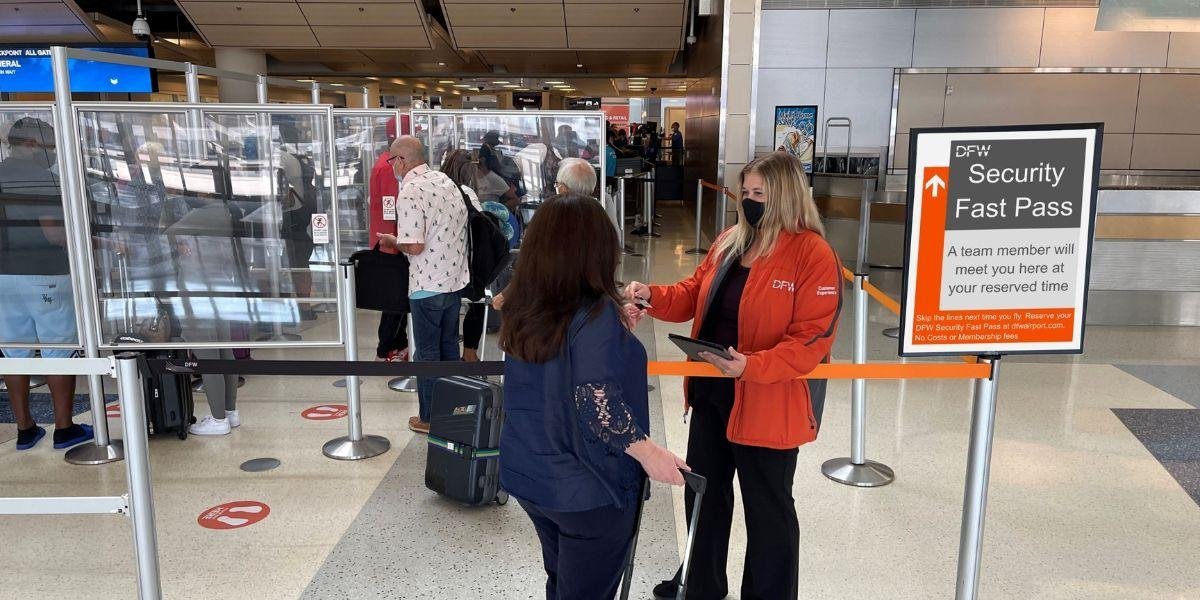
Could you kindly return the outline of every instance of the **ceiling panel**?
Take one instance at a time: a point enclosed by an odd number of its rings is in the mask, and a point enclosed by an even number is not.
[[[571,48],[582,49],[623,49],[634,48],[657,49],[678,49],[681,43],[682,27],[631,27],[622,29],[619,35],[614,36],[611,27],[568,27],[568,38]]]
[[[304,3],[300,5],[304,15],[311,25],[395,26],[421,26],[421,14],[418,10],[417,5],[410,1],[406,2],[353,3],[355,4],[323,2]]]
[[[202,33],[212,47],[280,48],[308,48],[317,46],[317,40],[309,26],[224,25],[211,25],[201,28]]]
[[[314,49],[277,49],[269,50],[268,54],[280,61],[291,62],[362,62],[371,60],[360,50]]]
[[[577,53],[588,72],[604,73],[629,73],[633,74],[650,73],[666,73],[674,60],[676,52],[673,48],[669,51],[662,51],[640,50],[628,52],[594,51],[581,51]]]
[[[564,10],[562,4],[525,4],[510,3],[506,4],[446,4],[447,18],[456,28],[463,27],[562,27],[564,23]]]
[[[543,72],[548,73],[564,73],[581,71],[575,66],[579,61],[577,53],[573,51],[540,52],[535,54],[526,52],[500,51],[489,50],[481,53],[483,59],[494,66],[504,66],[508,72],[523,73]]]
[[[455,27],[453,30],[456,42],[460,48],[526,48],[530,49],[551,48],[566,48],[566,29],[561,27]]]
[[[54,25],[33,27],[23,26],[0,26],[0,40],[6,43],[56,43],[96,42],[97,38],[89,29],[81,25]]]
[[[299,7],[293,3],[263,2],[239,2],[235,4],[210,0],[208,1],[183,1],[179,3],[189,16],[195,26],[215,25],[308,25]]]
[[[684,4],[565,4],[566,22],[567,26],[598,26],[635,27],[684,25]]]
[[[81,24],[74,12],[63,3],[46,3],[11,5],[0,5],[0,25],[11,26],[77,25]]]
[[[418,0],[359,0],[349,1],[327,0],[320,1],[298,0],[178,0],[178,5],[207,43],[215,47],[222,46],[265,48],[431,48],[431,43],[423,9]]]
[[[313,25],[312,29],[321,47],[361,48],[365,47],[378,48],[392,48],[404,46],[411,48],[429,48],[429,43],[424,28],[419,26],[401,27],[366,27],[320,26]]]

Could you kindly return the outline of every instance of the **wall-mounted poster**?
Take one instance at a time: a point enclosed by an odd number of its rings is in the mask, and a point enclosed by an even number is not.
[[[801,161],[807,174],[812,174],[816,143],[816,129],[818,105],[803,105],[801,106],[776,106],[775,111],[775,129],[774,148],[779,151],[784,151],[798,157]]]

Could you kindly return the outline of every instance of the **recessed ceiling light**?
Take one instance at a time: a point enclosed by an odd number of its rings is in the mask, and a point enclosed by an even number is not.
[[[496,85],[502,85],[509,84],[512,82],[508,81],[493,81],[492,83]]]
[[[545,83],[548,85],[558,85],[563,84],[566,82],[562,81],[546,81]]]
[[[438,62],[438,65],[443,67],[447,65],[446,64],[445,62]]]
[[[515,84],[504,85],[505,88],[514,89],[520,88],[520,86]]]
[[[577,66],[577,68],[584,68],[584,64],[583,63],[579,63],[575,66]]]
[[[631,78],[627,78],[631,81],[646,81],[649,79],[645,77],[629,77]]]
[[[444,84],[454,84],[454,81],[452,80],[441,80],[437,83]]]
[[[474,86],[472,86],[468,84],[455,84],[454,87],[459,88],[470,88]]]

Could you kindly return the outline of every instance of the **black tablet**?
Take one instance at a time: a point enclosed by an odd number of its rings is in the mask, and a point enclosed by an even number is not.
[[[708,352],[727,360],[732,360],[732,356],[729,354],[727,349],[718,344],[674,334],[669,334],[669,339],[674,343],[691,358],[698,361],[704,361],[700,356],[700,352]]]

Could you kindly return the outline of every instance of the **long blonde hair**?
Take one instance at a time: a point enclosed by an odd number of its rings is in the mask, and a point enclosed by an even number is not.
[[[748,251],[756,239],[761,243],[762,257],[772,253],[782,231],[797,233],[804,230],[810,230],[824,237],[825,231],[801,162],[796,156],[783,152],[774,152],[753,161],[742,170],[739,179],[739,201],[737,207],[739,222],[719,240],[716,246],[716,254],[723,259],[730,256],[740,256]],[[763,178],[766,196],[764,215],[757,229],[748,225],[741,203],[741,189],[749,173],[756,173]]]

